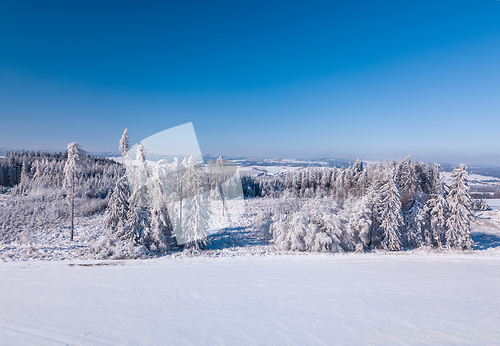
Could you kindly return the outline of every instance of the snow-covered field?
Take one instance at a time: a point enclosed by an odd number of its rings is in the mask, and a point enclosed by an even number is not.
[[[288,172],[297,170],[302,167],[284,166],[261,166],[255,165],[253,166],[246,166],[238,167],[238,171],[240,175],[252,176],[267,175],[275,175]]]
[[[193,257],[178,251],[162,257],[146,260],[100,261],[92,259],[91,246],[102,232],[102,215],[77,218],[74,243],[68,240],[69,231],[67,219],[46,229],[28,233],[18,243],[0,244],[0,345],[50,345],[54,344],[89,345],[185,344],[190,345],[293,345],[439,344],[500,345],[500,200],[486,200],[493,209],[477,213],[472,226],[475,250],[468,252],[444,252],[420,250],[391,253],[383,252],[335,254],[281,253],[265,242],[247,221],[257,200],[236,201],[213,228],[229,227],[211,237],[209,247]],[[9,196],[0,194],[0,207],[9,203]],[[214,203],[214,213],[221,214],[222,207]]]
[[[469,174],[468,182],[470,187],[475,186],[484,186],[488,185],[492,186],[496,186],[500,185],[500,179],[498,178],[476,174]],[[442,175],[445,181],[448,185],[451,181],[451,176],[452,172],[442,172]]]
[[[249,256],[218,258],[179,258],[165,257],[152,260],[101,262],[92,261],[14,262],[0,264],[0,345],[100,344],[115,345],[177,344],[204,345],[213,344],[236,345],[283,345],[326,344],[335,345],[392,344],[409,344],[433,342],[439,344],[481,344],[500,343],[500,257],[473,253],[464,254],[446,253],[442,254],[371,254],[280,256]]]
[[[493,209],[500,209],[500,199],[488,199],[487,202],[488,206]]]
[[[26,259],[29,253],[15,257],[2,256],[10,262],[0,263],[0,345],[47,344],[93,345],[182,344],[200,345],[211,344],[239,345],[244,344],[333,344],[352,345],[375,344],[499,344],[500,337],[500,210],[480,212],[473,226],[475,250],[471,252],[427,252],[420,250],[396,253],[338,254],[278,254],[252,237],[252,232],[241,226],[217,235],[203,256],[187,257],[180,253],[149,260],[105,261],[77,259],[87,247],[73,250],[63,241],[52,249],[37,248],[43,255],[34,257],[42,259],[67,259],[59,261],[10,261],[14,259]],[[98,219],[89,219],[87,226],[98,227]],[[88,243],[93,237],[88,233],[84,238]]]

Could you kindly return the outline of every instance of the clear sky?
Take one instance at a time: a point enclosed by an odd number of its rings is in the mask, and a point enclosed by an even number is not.
[[[95,1],[59,0],[40,1],[2,0],[0,4],[0,148],[35,148],[64,149],[69,141],[78,141],[88,151],[116,151],[121,134],[127,126],[132,143],[176,125],[193,122],[202,151],[206,154],[300,157],[339,156],[377,159],[410,155],[425,160],[468,159],[500,164],[500,0],[341,1],[187,1]]]

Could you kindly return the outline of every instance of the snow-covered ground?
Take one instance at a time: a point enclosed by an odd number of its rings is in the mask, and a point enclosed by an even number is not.
[[[216,258],[178,258],[166,257],[150,260],[103,262],[90,261],[20,262],[0,264],[0,345],[56,344],[87,345],[93,344],[120,345],[170,344],[189,345],[223,344],[228,345],[298,345],[323,344],[327,345],[408,344],[433,342],[437,344],[481,344],[500,343],[500,257],[473,253],[415,254],[411,256],[403,254],[367,254],[287,256],[251,256]]]
[[[473,226],[474,252],[444,252],[417,250],[394,253],[378,252],[355,254],[278,253],[258,235],[247,221],[259,198],[230,206],[228,214],[212,227],[229,227],[212,236],[207,248],[192,258],[178,251],[163,257],[147,260],[101,261],[93,260],[90,248],[102,231],[102,215],[76,218],[75,242],[70,242],[67,219],[40,231],[29,233],[17,244],[0,244],[0,345],[50,345],[54,344],[91,345],[183,344],[192,345],[222,344],[226,345],[257,344],[287,345],[444,344],[492,345],[500,343],[500,200],[487,200],[493,210],[477,213]],[[0,207],[9,202],[9,196],[0,195]],[[214,213],[221,214],[221,206],[214,203]]]
[[[49,224],[43,229],[27,229],[16,242],[0,243],[0,261],[25,261],[33,259],[46,260],[91,259],[96,258],[92,251],[92,247],[100,236],[104,234],[103,219],[103,214],[75,218],[75,238],[73,242],[69,241],[70,232],[68,219],[61,219],[56,222]],[[200,252],[199,256],[210,257],[224,257],[276,253],[276,249],[264,239],[262,234],[258,233],[252,226],[251,218],[255,216],[255,211],[265,208],[265,199],[252,199],[248,200],[228,200],[224,216],[222,216],[222,202],[213,200],[212,207],[213,216],[210,221],[210,226],[213,234],[209,237],[210,242],[205,250]],[[476,213],[476,220],[472,223],[472,228],[475,250],[500,255],[500,200],[486,200],[493,210]],[[12,196],[0,194],[0,208],[7,203]],[[179,252],[175,252],[169,256],[179,256]]]
[[[470,186],[477,185],[483,186],[486,185],[493,185],[497,186],[500,185],[500,179],[498,178],[476,174],[469,174],[468,182]],[[442,175],[444,179],[446,184],[450,184],[451,182],[451,176],[452,172],[442,172]]]
[[[500,209],[500,199],[489,199],[485,201],[487,202],[487,203],[490,208],[495,209]]]
[[[0,261],[13,261],[33,259],[46,260],[62,260],[74,258],[95,258],[90,249],[100,235],[104,232],[103,221],[103,214],[86,217],[75,217],[75,241],[70,242],[70,232],[69,221],[65,219],[51,225],[45,229],[30,229],[24,232],[21,237],[17,242],[5,244],[0,243]]]
[[[261,166],[255,165],[253,166],[242,166],[238,167],[238,171],[241,176],[245,175],[248,176],[271,175],[274,175],[287,172],[294,171],[302,167],[284,166]]]

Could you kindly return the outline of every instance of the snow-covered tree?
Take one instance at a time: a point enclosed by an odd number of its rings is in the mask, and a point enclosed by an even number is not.
[[[370,196],[362,196],[364,197],[352,198],[348,198],[344,203],[342,211],[342,219],[344,219],[346,238],[351,245],[348,245],[350,250],[354,250],[360,252],[369,246],[372,219],[371,221]]]
[[[78,143],[73,142],[68,144],[67,151],[67,158],[66,163],[64,167],[65,181],[65,186],[68,190],[68,195],[70,206],[71,230],[70,236],[70,240],[73,241],[74,235],[74,213],[75,209],[74,205],[76,174],[82,170],[84,166],[83,160],[85,156],[85,152],[81,148]]]
[[[350,185],[350,174],[348,170],[344,169],[342,170],[341,170],[337,178],[335,187],[337,199],[342,200],[347,197],[347,195]]]
[[[431,239],[429,234],[427,222],[427,207],[419,196],[410,201],[403,211],[405,226],[406,243],[411,247],[420,247],[426,244],[430,244]]]
[[[129,212],[129,206],[130,190],[128,186],[128,182],[125,176],[122,176],[117,182],[114,190],[112,194],[107,208],[105,212],[105,219],[104,221],[105,227],[109,228],[116,232],[127,224],[127,220]]]
[[[148,249],[155,252],[164,253],[168,252],[170,248],[170,241],[172,234],[172,229],[173,229],[168,210],[166,204],[156,203],[152,205],[151,214],[149,233],[146,234],[148,240],[146,245]]]
[[[124,160],[126,156],[128,151],[129,151],[130,147],[128,136],[128,129],[125,129],[120,140],[119,145],[119,150],[121,151],[123,159],[124,157]]]
[[[331,183],[331,177],[332,173],[330,169],[324,169],[322,173],[320,184],[322,190],[327,191],[330,189]]]
[[[184,188],[186,167],[181,163],[176,156],[169,168],[170,169],[169,173],[170,185],[172,186],[172,190],[168,197],[171,208],[171,212],[170,214],[173,225],[174,232],[177,238],[178,243],[183,231],[184,218],[183,217],[184,201],[184,197],[186,193]]]
[[[150,233],[150,222],[151,216],[149,208],[132,204],[131,204],[129,213],[128,218],[128,224],[124,227],[122,232],[120,232],[120,239],[131,241],[137,244],[145,245],[147,244],[146,235]]]
[[[382,184],[380,188],[380,199],[377,206],[378,222],[382,248],[386,250],[396,251],[401,249],[401,229],[403,225],[403,220],[401,208],[401,197],[399,188],[393,177],[394,173],[390,169],[383,178]]]
[[[275,245],[280,249],[285,251],[289,250],[296,251],[303,251],[307,249],[303,238],[306,236],[306,229],[309,222],[303,212],[299,211],[285,217],[281,218],[278,220],[273,228],[274,240]]]
[[[186,215],[184,221],[182,233],[183,242],[190,248],[198,248],[204,244],[208,235],[207,230],[210,217],[210,209],[208,196],[209,192],[208,181],[204,171],[195,161],[192,156],[186,161],[185,187],[188,198],[186,200]]]
[[[21,170],[20,180],[19,183],[16,188],[17,192],[18,193],[23,194],[27,192],[30,188],[31,182],[27,167],[25,162],[23,162]]]
[[[416,190],[416,181],[417,179],[415,175],[414,166],[409,156],[404,160],[399,162],[396,167],[396,172],[395,178],[398,185],[402,191],[410,191],[412,192]]]
[[[432,179],[433,192],[430,198],[426,203],[429,211],[430,217],[429,223],[431,238],[432,236],[432,244],[438,248],[442,247],[445,237],[447,215],[448,207],[445,194],[446,194],[446,187],[440,176],[440,168],[439,164],[435,164],[433,168],[433,181]]]
[[[145,147],[139,144],[136,157],[137,165],[132,166],[130,171],[131,179],[130,179],[132,183],[130,187],[131,189],[131,195],[130,200],[134,206],[149,207],[149,198],[146,184],[149,178],[150,172],[145,159],[146,157],[146,151]]]
[[[325,197],[323,198],[313,198],[309,200],[304,204],[303,208],[309,216],[310,222],[316,224],[318,227],[311,227],[307,230],[312,233],[308,233],[308,244],[312,244],[313,248],[323,250],[313,250],[316,251],[321,251],[344,252],[342,247],[343,239],[344,226],[338,212],[338,204],[331,198]]]
[[[148,234],[150,225],[150,212],[149,208],[150,204],[150,199],[148,194],[147,183],[149,176],[149,169],[145,160],[146,154],[146,149],[140,144],[139,144],[136,157],[137,165],[130,167],[129,179],[131,182],[131,194],[129,200],[130,210],[129,208],[128,224],[124,229],[125,234],[129,234],[125,237],[133,238],[136,243],[145,245],[145,234]]]
[[[270,231],[272,235],[274,245],[278,248],[282,250],[286,251],[290,249],[290,243],[288,240],[288,235],[289,229],[287,219],[287,215],[283,214],[274,214],[272,218],[272,222],[270,227]]]
[[[396,164],[395,179],[400,191],[402,203],[403,206],[406,206],[410,200],[420,195],[421,191],[418,184],[417,177],[415,171],[415,166],[412,162],[410,157],[407,157],[404,161],[400,161]]]
[[[357,196],[361,195],[361,186],[360,186],[362,175],[363,177],[364,167],[363,162],[358,158],[355,163],[351,166],[350,170],[351,174],[351,188],[354,189],[353,194]]]
[[[172,223],[170,219],[168,207],[168,193],[172,191],[172,189],[165,173],[166,166],[161,161],[156,164],[150,177],[147,183],[148,192],[151,200],[150,203],[150,227],[146,230],[145,237],[145,245],[151,251],[163,253],[168,252],[170,244],[170,240],[172,235]]]
[[[471,197],[469,193],[469,188],[467,182],[468,176],[466,164],[462,164],[453,170],[451,177],[451,182],[446,200],[449,208],[449,215],[446,223],[447,227],[445,235],[446,246],[449,248],[472,249],[472,241],[470,224],[473,218],[473,214],[471,210]]]

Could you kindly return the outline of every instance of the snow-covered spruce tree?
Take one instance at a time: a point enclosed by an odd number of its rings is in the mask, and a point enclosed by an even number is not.
[[[342,200],[346,198],[349,190],[350,184],[350,177],[351,179],[350,172],[346,169],[342,169],[337,177],[335,189],[336,191],[336,196],[338,200]]]
[[[363,169],[363,170],[357,177],[356,183],[355,186],[356,195],[359,196],[364,196],[366,193],[369,187],[369,175],[367,171],[367,169]]]
[[[75,193],[76,175],[79,172],[83,170],[84,165],[83,160],[85,156],[85,152],[81,148],[78,143],[73,142],[68,144],[67,151],[67,158],[66,163],[64,167],[64,175],[65,177],[64,184],[68,191],[68,195],[70,207],[71,228],[70,235],[70,240],[73,241],[74,237],[74,211],[75,207],[74,202]]]
[[[170,241],[172,234],[172,224],[167,206],[167,193],[172,190],[170,186],[166,186],[169,182],[165,173],[164,175],[165,166],[159,161],[155,166],[151,175],[147,183],[148,192],[151,200],[150,207],[150,227],[145,230],[145,246],[150,250],[154,252],[167,253],[170,246]]]
[[[169,166],[169,172],[168,174],[169,184],[172,188],[170,192],[167,195],[169,202],[171,214],[170,214],[174,232],[178,242],[182,235],[183,229],[184,219],[183,215],[185,188],[184,189],[186,168],[176,156],[171,164]]]
[[[381,229],[379,224],[381,209],[382,199],[382,195],[381,193],[383,184],[384,184],[386,172],[383,169],[383,165],[379,163],[370,168],[371,172],[371,180],[372,182],[368,189],[367,193],[367,197],[369,197],[369,206],[371,213],[371,228],[369,234],[368,248],[375,248],[379,246],[381,242],[382,238]]]
[[[472,241],[470,224],[473,218],[473,214],[471,210],[471,197],[469,193],[469,188],[467,182],[468,176],[466,164],[462,164],[453,170],[451,177],[452,181],[449,188],[449,192],[446,199],[449,209],[449,215],[446,224],[447,228],[445,234],[446,248],[453,248],[469,250],[472,249]]]
[[[185,178],[185,185],[188,198],[186,200],[186,213],[182,235],[185,241],[187,248],[198,249],[205,244],[208,235],[207,230],[210,217],[210,209],[208,196],[209,192],[208,182],[203,168],[195,162],[194,158],[191,156],[186,164],[187,168]]]
[[[119,150],[121,151],[123,159],[124,157],[124,160],[130,148],[130,146],[128,136],[128,129],[125,129],[120,140],[119,145]]]
[[[149,197],[146,183],[147,183],[149,176],[149,169],[145,160],[146,154],[146,150],[140,143],[137,150],[137,158],[138,164],[130,171],[134,173],[132,177],[131,195],[129,199],[129,204],[130,206],[128,218],[128,224],[124,229],[124,238],[129,239],[133,239],[136,243],[144,245],[144,234],[148,232],[150,225]]]
[[[417,178],[417,187],[419,194],[423,194],[427,196],[432,193],[432,188],[433,172],[427,163],[421,162],[415,162],[415,174]]]
[[[325,194],[330,189],[331,179],[332,172],[327,168],[323,168],[321,177],[320,186],[323,191],[325,191]]]
[[[378,202],[377,208],[378,224],[381,241],[380,245],[383,249],[391,251],[397,251],[401,249],[401,229],[403,225],[403,220],[401,208],[401,197],[398,185],[394,179],[394,174],[392,169],[388,169],[381,177],[383,180],[380,189],[380,199]]]
[[[344,219],[345,232],[348,236],[346,237],[349,241],[351,245],[349,248],[357,252],[361,252],[365,249],[369,247],[370,237],[372,218],[370,206],[370,195],[366,195],[361,197],[355,198],[350,197],[345,201],[341,213],[343,221]]]
[[[170,219],[169,214],[167,207],[165,203],[157,203],[153,202],[151,210],[150,231],[147,235],[147,241],[146,245],[148,249],[154,252],[165,253],[169,251],[170,247],[172,232],[173,227]]]
[[[412,199],[404,209],[403,211],[405,226],[405,240],[408,247],[420,247],[426,244],[430,245],[431,240],[428,228],[428,210],[421,197],[417,197]]]
[[[136,159],[137,161],[137,165],[133,167],[132,174],[132,178],[131,195],[130,200],[134,206],[149,207],[149,199],[146,185],[149,178],[150,172],[145,159],[146,155],[146,151],[145,147],[140,144],[138,146]]]
[[[363,175],[364,170],[364,166],[362,161],[358,158],[354,164],[350,167],[351,183],[351,194],[356,195],[354,196],[359,196],[361,195],[362,185],[361,179]]]
[[[129,212],[129,206],[130,190],[128,186],[128,181],[126,176],[122,176],[117,182],[110,199],[105,214],[104,221],[105,227],[117,232],[126,226]]]
[[[16,193],[22,194],[27,193],[31,186],[31,182],[26,164],[26,162],[23,162],[21,170],[20,180],[18,185],[16,187]]]
[[[486,211],[490,210],[490,208],[485,200],[481,199],[473,199],[472,202],[472,210],[475,211]]]
[[[428,208],[430,216],[429,224],[432,243],[435,247],[441,248],[444,242],[445,236],[448,207],[446,199],[446,186],[442,180],[440,174],[441,169],[439,164],[435,164],[433,168],[433,181],[432,179],[433,192],[426,204]]]
[[[42,180],[42,171],[40,158],[35,161],[35,165],[32,168],[33,176],[33,180],[34,182],[38,182],[41,178]]]
[[[410,200],[418,196],[421,192],[418,187],[417,178],[415,171],[415,166],[412,162],[409,156],[404,160],[400,161],[396,164],[395,179],[400,191],[403,206],[406,206]]]

